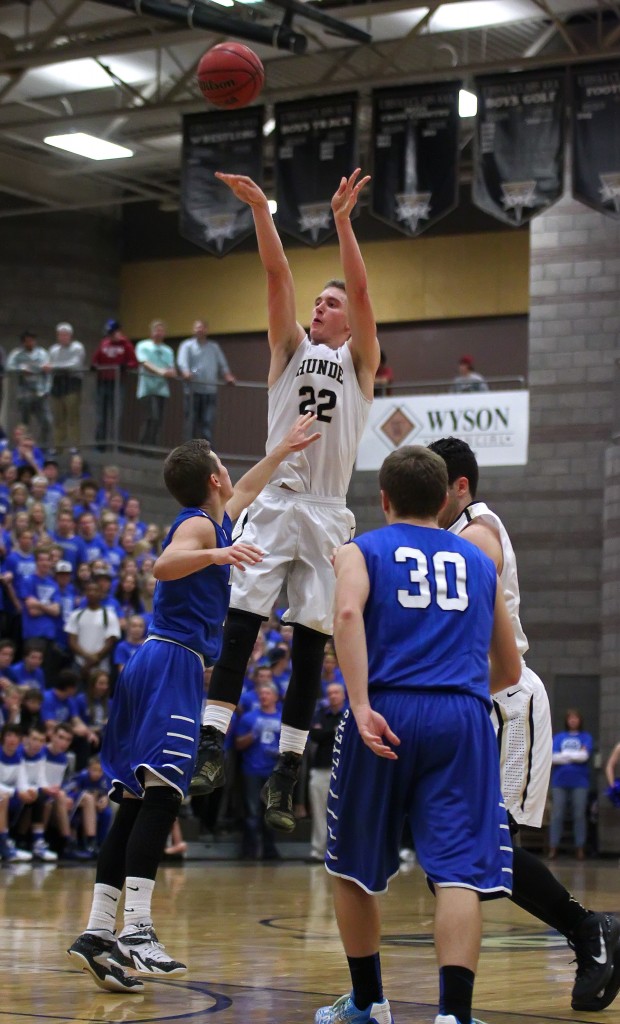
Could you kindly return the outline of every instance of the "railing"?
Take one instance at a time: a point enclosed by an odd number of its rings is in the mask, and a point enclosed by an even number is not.
[[[169,395],[156,402],[137,397],[138,371],[129,372],[106,368],[105,371],[83,371],[77,374],[76,399],[65,400],[54,396],[54,372],[46,375],[47,391],[44,395],[28,394],[23,376],[18,372],[7,372],[3,408],[3,426],[8,433],[17,422],[26,422],[39,445],[62,452],[75,448],[97,447],[103,451],[128,450],[159,456],[191,436],[205,436],[192,422],[190,411],[193,406],[193,396],[200,388],[178,378],[166,379]],[[264,454],[267,431],[267,386],[265,382],[240,381],[233,385],[218,385],[211,441],[215,450],[223,457],[243,460],[260,458]],[[420,382],[395,382],[387,389],[377,389],[377,397],[388,394],[392,397],[453,392],[455,382],[451,379]],[[489,377],[486,382],[490,390],[519,390],[525,387],[524,377]],[[64,438],[59,433],[59,416],[66,420],[68,405],[73,405],[75,416]]]

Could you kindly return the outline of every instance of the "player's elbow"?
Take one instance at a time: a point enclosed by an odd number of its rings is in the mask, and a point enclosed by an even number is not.
[[[345,631],[357,622],[360,617],[360,610],[353,604],[348,602],[344,602],[336,607],[334,621],[334,632]]]

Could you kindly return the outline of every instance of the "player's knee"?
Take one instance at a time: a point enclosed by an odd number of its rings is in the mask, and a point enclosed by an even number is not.
[[[158,819],[167,821],[171,827],[178,815],[182,801],[179,792],[168,785],[163,784],[159,785],[151,785],[146,788],[143,803],[144,811],[152,815],[156,815]]]
[[[222,651],[217,667],[231,670],[240,670],[244,672],[264,617],[243,611],[231,610],[228,617],[224,635]]]

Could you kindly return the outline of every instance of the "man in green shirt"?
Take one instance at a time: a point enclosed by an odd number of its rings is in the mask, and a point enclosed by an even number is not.
[[[144,407],[144,420],[139,444],[154,447],[158,446],[163,422],[165,401],[171,395],[167,378],[176,378],[174,354],[172,348],[165,343],[165,324],[159,320],[153,320],[150,326],[150,337],[139,342],[136,346],[136,356],[139,366],[137,397]]]

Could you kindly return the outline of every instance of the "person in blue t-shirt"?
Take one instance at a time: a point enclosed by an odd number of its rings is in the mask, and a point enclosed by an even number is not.
[[[261,809],[261,790],[270,775],[279,754],[279,742],[281,727],[281,713],[278,709],[278,690],[271,681],[257,686],[258,707],[242,715],[236,727],[235,746],[241,753],[241,768],[243,784],[245,818],[242,857],[246,859],[256,859],[259,855],[259,846],[262,839],[262,860],[277,859],[279,855],[274,839],[274,832],[265,824]],[[257,672],[265,671],[257,668]]]
[[[21,600],[24,581],[36,571],[36,562],[34,552],[34,538],[32,530],[27,528],[17,530],[17,542],[5,560],[3,568],[4,573],[12,573],[12,584],[16,595]]]
[[[60,511],[57,516],[56,531],[54,535],[54,541],[62,550],[64,560],[70,563],[72,574],[75,575],[79,564],[87,561],[84,541],[75,534],[75,528],[72,514],[67,511]]]
[[[125,666],[143,645],[145,637],[145,624],[142,615],[131,615],[127,621],[127,639],[119,642],[114,650],[113,661],[114,665],[116,665],[118,673],[122,672]]]
[[[593,748],[593,737],[583,730],[583,718],[578,709],[567,709],[565,720],[565,730],[554,735],[553,744],[551,784],[552,804],[549,858],[553,859],[557,856],[565,821],[567,806],[571,806],[573,837],[576,859],[584,860],[587,831],[586,811],[590,782],[590,760]]]
[[[506,810],[502,799],[496,741],[489,714],[490,692],[518,682],[522,668],[510,619],[493,562],[474,545],[438,527],[437,517],[447,501],[448,477],[444,460],[424,447],[405,445],[388,456],[380,470],[381,503],[388,525],[355,539],[337,551],[334,643],[351,705],[336,730],[327,814],[329,825],[325,866],[332,876],[337,921],[352,977],[352,993],[317,1011],[315,1024],[393,1022],[388,1000],[383,995],[380,965],[380,920],[376,897],[399,870],[399,845],[405,819],[409,818],[418,860],[435,892],[435,943],[440,976],[439,1022],[469,1024],[481,933],[480,900],[511,893],[512,853]]]
[[[152,929],[151,903],[157,870],[183,797],[187,793],[198,748],[205,662],[213,665],[222,647],[223,623],[229,606],[231,565],[243,572],[245,564],[261,561],[263,552],[242,541],[232,546],[232,522],[268,482],[276,468],[290,453],[303,450],[320,436],[306,433],[315,416],[300,416],[287,436],[233,487],[228,472],[205,439],[189,441],[172,450],[164,463],[164,480],[170,493],[181,505],[154,568],[157,583],[149,635],[117,680],[102,747],[102,767],[112,786],[111,796],[120,806],[99,855],[92,906],[86,931],[67,950],[82,970],[89,970],[99,985],[114,991],[135,990],[141,984],[124,972],[123,967],[172,976],[185,972],[186,966],[170,957]],[[126,885],[123,928],[115,938],[116,915]]]
[[[60,592],[55,578],[51,572],[51,557],[48,547],[40,547],[35,550],[36,572],[23,581],[21,592],[23,606],[22,615],[22,634],[24,639],[37,638],[42,640],[46,649],[51,646],[56,637],[58,629],[58,620],[61,615]]]
[[[97,521],[94,515],[89,511],[83,511],[77,520],[78,528],[78,536],[82,540],[84,547],[84,560],[90,564],[97,559],[105,559],[105,545],[103,540],[97,532]]]
[[[47,682],[43,668],[44,652],[44,646],[36,637],[27,641],[24,646],[23,660],[12,665],[5,671],[10,680],[23,691],[35,687],[42,691],[46,690]]]

